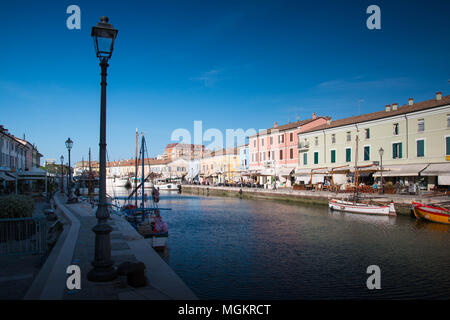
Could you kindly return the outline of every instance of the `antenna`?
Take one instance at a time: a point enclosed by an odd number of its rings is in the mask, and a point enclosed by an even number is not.
[[[358,102],[358,115],[360,115],[360,103],[365,101],[363,99],[359,99]]]

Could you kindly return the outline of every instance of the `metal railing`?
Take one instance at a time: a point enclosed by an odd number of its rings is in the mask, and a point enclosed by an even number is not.
[[[45,219],[27,218],[8,218],[6,219],[0,219],[0,256],[2,256],[36,254],[40,255],[42,259],[47,255],[47,224]]]

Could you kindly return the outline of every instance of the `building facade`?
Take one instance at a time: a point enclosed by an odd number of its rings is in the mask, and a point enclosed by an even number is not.
[[[383,165],[383,175],[388,181],[391,177],[406,183],[421,181],[430,189],[437,185],[450,185],[450,96],[443,97],[439,91],[434,99],[416,103],[410,98],[408,104],[399,107],[397,103],[385,106],[384,110],[376,112],[334,121],[329,121],[325,124],[298,134],[299,145],[298,152],[298,168],[296,172],[297,179],[305,183],[320,182],[333,170],[334,183],[346,183],[357,164],[360,172],[377,178],[381,176],[381,159]],[[335,175],[334,172],[343,172]],[[381,158],[380,149],[383,154]]]
[[[255,181],[262,184],[266,184],[273,183],[275,178],[280,186],[290,186],[292,181],[291,177],[298,164],[298,133],[323,125],[328,119],[324,117],[317,117],[315,112],[311,119],[299,121],[280,126],[275,122],[273,127],[249,137],[249,170],[254,176]]]

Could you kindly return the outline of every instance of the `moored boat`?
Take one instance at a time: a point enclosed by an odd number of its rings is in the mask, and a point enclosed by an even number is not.
[[[418,220],[427,220],[433,222],[445,224],[450,224],[450,209],[446,208],[436,205],[427,205],[420,203],[416,202],[412,202],[414,210],[414,214]]]
[[[396,215],[395,207],[392,201],[387,205],[381,205],[366,203],[346,201],[342,200],[334,199],[330,199],[329,204],[329,209],[335,210],[353,213],[367,214],[386,215]]]

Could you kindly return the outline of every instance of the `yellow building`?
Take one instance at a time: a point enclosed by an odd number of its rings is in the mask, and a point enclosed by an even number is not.
[[[399,106],[395,103],[385,106],[384,110],[376,112],[333,121],[329,121],[325,124],[299,134],[299,162],[296,171],[297,180],[306,183],[315,182],[322,182],[333,171],[334,182],[339,184],[347,182],[354,169],[356,161],[362,175],[378,178],[381,174],[380,168],[382,159],[383,171],[383,177],[394,182],[401,181],[415,182],[419,181],[430,189],[437,185],[450,185],[450,96],[443,97],[439,91],[434,99],[416,103],[411,98],[407,105]],[[380,155],[380,149],[383,149],[383,156]]]
[[[211,183],[231,183],[238,182],[240,178],[239,166],[240,164],[239,156],[237,148],[231,148],[227,149],[223,149],[211,152],[207,157],[200,159],[200,174],[201,182],[205,181]]]

